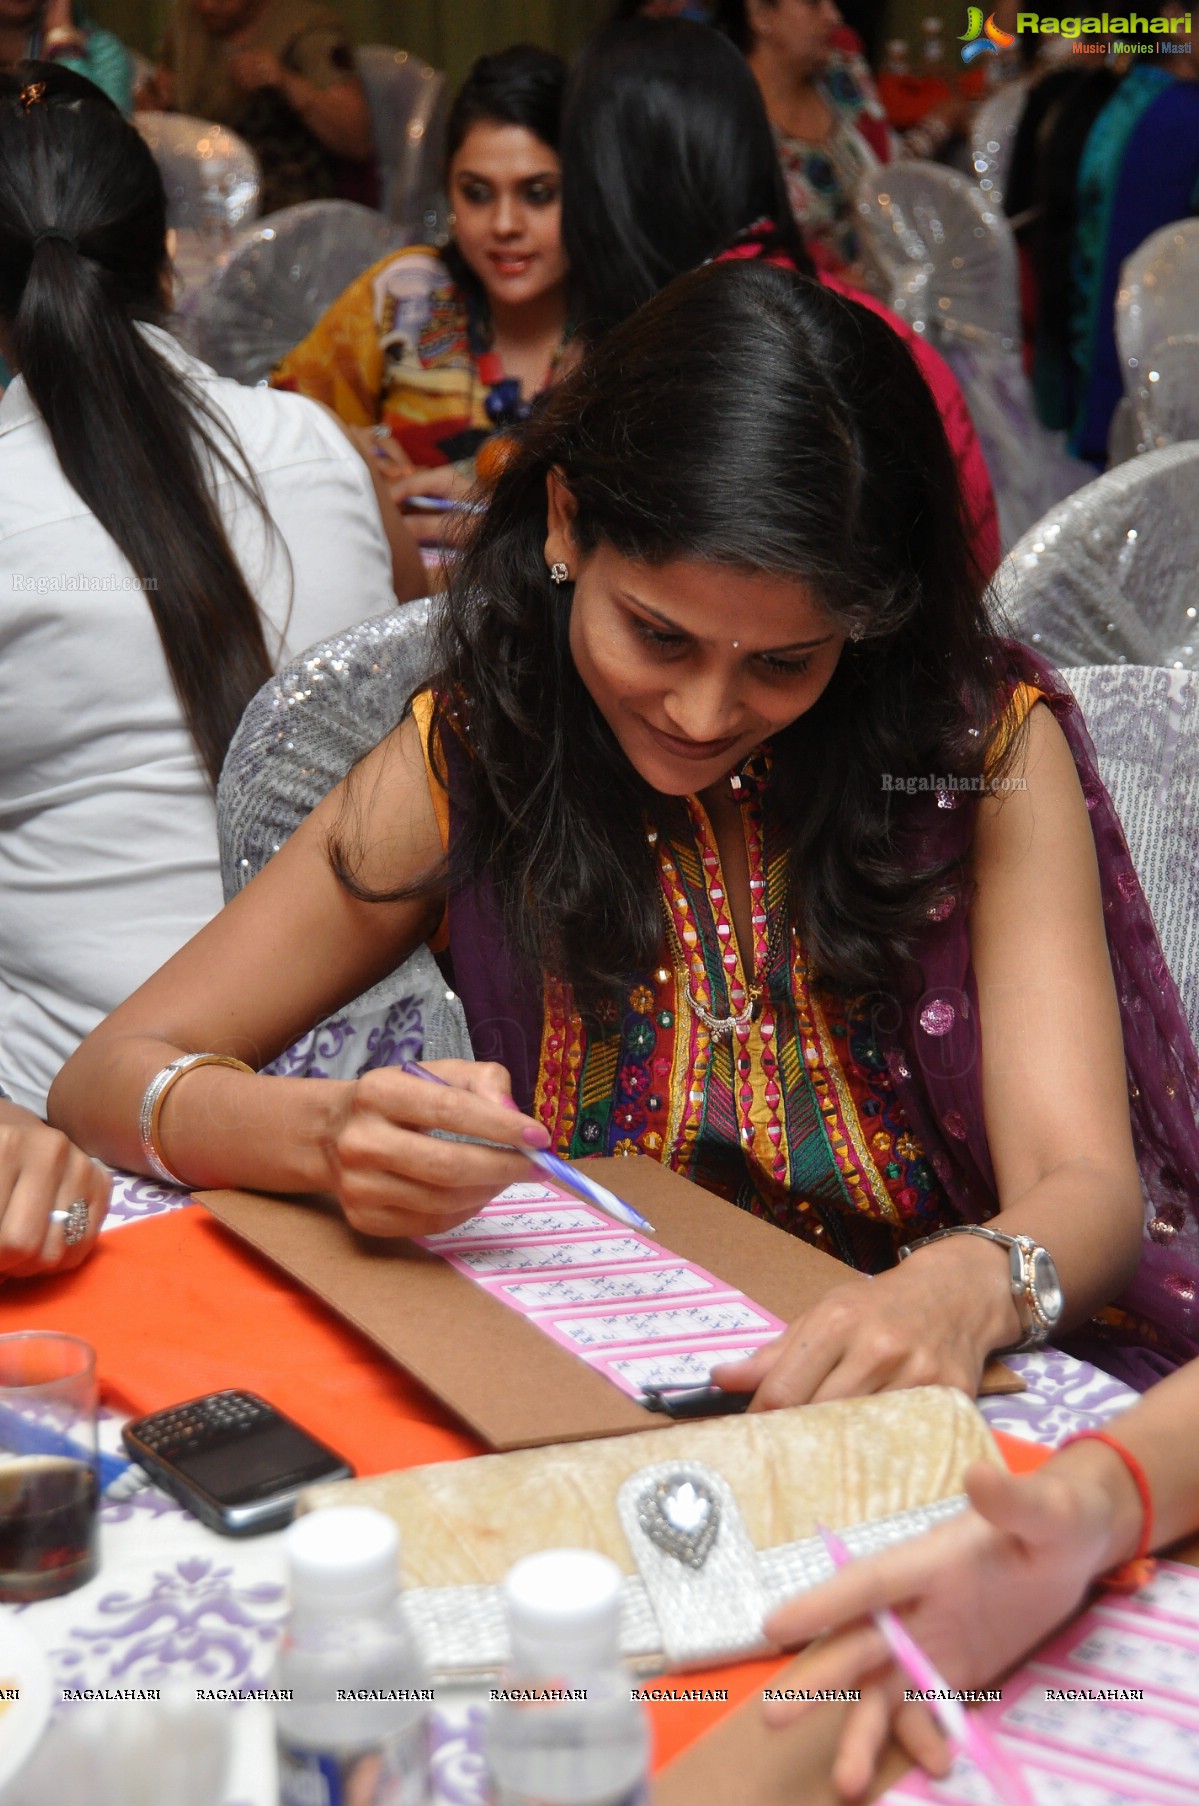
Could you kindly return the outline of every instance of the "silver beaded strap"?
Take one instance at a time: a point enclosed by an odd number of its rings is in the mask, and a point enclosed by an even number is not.
[[[157,1177],[174,1186],[186,1188],[188,1182],[174,1171],[163,1158],[158,1145],[158,1124],[166,1097],[172,1087],[184,1073],[200,1065],[220,1065],[251,1073],[254,1069],[234,1057],[202,1052],[182,1055],[158,1071],[147,1086],[141,1102],[138,1127],[142,1153],[146,1163]]]

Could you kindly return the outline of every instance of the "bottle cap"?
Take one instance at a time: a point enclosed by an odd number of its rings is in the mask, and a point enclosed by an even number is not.
[[[576,1660],[615,1658],[618,1652],[621,1574],[616,1564],[604,1555],[582,1550],[556,1550],[529,1556],[516,1563],[505,1579],[503,1592],[514,1656],[537,1654],[543,1659]]]
[[[398,1590],[399,1534],[394,1521],[378,1510],[361,1507],[333,1507],[315,1510],[297,1519],[286,1532],[285,1545],[289,1568],[293,1606],[339,1613],[383,1608],[394,1599]]]

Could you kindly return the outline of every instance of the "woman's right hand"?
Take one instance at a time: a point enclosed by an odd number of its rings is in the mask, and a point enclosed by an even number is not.
[[[346,1088],[344,1106],[326,1150],[332,1191],[353,1228],[366,1235],[392,1238],[433,1234],[465,1221],[505,1187],[530,1175],[528,1162],[516,1149],[548,1149],[551,1140],[545,1129],[515,1108],[507,1069],[496,1064],[442,1061],[428,1063],[428,1070],[447,1082],[438,1086],[389,1067],[371,1071]],[[431,1129],[501,1145],[479,1146],[432,1137]]]
[[[377,473],[388,486],[404,481],[413,474],[414,467],[395,438],[389,433],[384,433],[382,429],[349,424],[332,415],[354,445],[373,474]]]
[[[92,1249],[108,1208],[111,1185],[110,1175],[100,1163],[89,1158],[64,1135],[28,1111],[8,1101],[0,1099],[0,1279],[25,1277],[77,1267]],[[65,1213],[80,1201],[88,1208],[87,1229],[81,1238],[68,1244],[63,1220],[51,1221],[53,1211]]]

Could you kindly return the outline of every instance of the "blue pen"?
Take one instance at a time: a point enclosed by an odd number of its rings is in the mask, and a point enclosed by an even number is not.
[[[9,1407],[0,1405],[0,1438],[8,1451],[17,1454],[55,1456],[95,1466],[101,1492],[128,1470],[131,1464],[128,1460],[100,1452],[93,1458],[91,1452],[68,1436],[27,1418]]]
[[[402,506],[412,511],[436,513],[450,513],[459,512],[471,514],[486,512],[485,504],[462,501],[450,498],[421,495],[413,495],[405,498]]]
[[[653,1232],[653,1226],[632,1207],[600,1184],[558,1157],[542,1150],[521,1147],[518,1151],[541,1170],[617,1221],[635,1229]],[[400,1070],[410,1076],[448,1087],[448,1082],[412,1060],[398,1062]]]

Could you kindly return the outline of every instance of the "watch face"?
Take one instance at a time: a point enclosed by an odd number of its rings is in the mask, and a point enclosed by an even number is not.
[[[1055,1265],[1051,1257],[1044,1249],[1038,1248],[1033,1258],[1031,1280],[1037,1309],[1050,1329],[1056,1324],[1062,1313],[1063,1299],[1060,1282]]]

